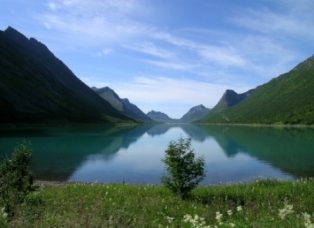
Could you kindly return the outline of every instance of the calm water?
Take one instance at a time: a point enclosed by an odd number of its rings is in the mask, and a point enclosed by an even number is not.
[[[6,154],[10,154],[18,143],[24,140],[31,141],[33,150],[32,169],[37,179],[46,180],[56,180],[86,182],[111,182],[120,183],[124,181],[128,183],[160,184],[160,178],[163,172],[164,165],[160,162],[168,145],[171,140],[177,140],[180,135],[192,138],[192,145],[197,156],[205,155],[207,173],[206,178],[202,183],[203,185],[243,181],[251,181],[259,177],[278,178],[282,179],[302,177],[314,177],[314,129],[308,128],[284,128],[233,126],[196,126],[187,124],[179,125],[166,125],[140,126],[99,129],[63,129],[10,131],[0,132],[0,156],[2,160]]]

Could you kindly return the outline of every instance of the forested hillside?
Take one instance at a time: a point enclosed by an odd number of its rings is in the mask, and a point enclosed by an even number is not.
[[[278,77],[273,79],[267,83],[256,88],[246,99],[234,106],[218,112],[212,112],[200,121],[198,122],[207,123],[225,123],[268,124],[304,124],[309,125],[314,124],[314,56],[301,63],[287,73],[283,74]]]

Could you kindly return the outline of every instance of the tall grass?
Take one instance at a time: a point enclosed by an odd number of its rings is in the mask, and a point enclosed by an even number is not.
[[[314,209],[314,180],[302,180],[295,181],[258,180],[253,183],[240,183],[232,185],[220,186],[196,187],[188,199],[183,200],[164,187],[160,186],[110,184],[89,184],[75,183],[62,186],[54,186],[40,187],[36,192],[29,194],[19,211],[11,221],[6,221],[5,215],[0,215],[0,224],[10,227],[308,227],[314,227],[313,215]]]

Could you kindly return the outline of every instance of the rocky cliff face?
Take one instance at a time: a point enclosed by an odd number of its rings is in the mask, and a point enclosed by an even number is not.
[[[135,121],[124,115],[111,106],[108,102],[102,99],[86,85],[76,77],[73,73],[64,63],[54,56],[45,45],[33,38],[28,39],[22,34],[10,27],[4,31],[0,31],[0,116],[0,122],[14,123],[19,122],[27,123],[42,122],[88,122]]]

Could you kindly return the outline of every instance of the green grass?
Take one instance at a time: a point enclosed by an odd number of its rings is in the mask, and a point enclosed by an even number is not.
[[[314,180],[308,180],[290,181],[258,180],[251,184],[241,183],[228,186],[217,186],[199,187],[195,189],[187,200],[183,200],[179,197],[174,195],[167,189],[161,186],[130,185],[114,184],[103,185],[97,184],[70,184],[62,186],[53,186],[40,188],[35,192],[29,195],[25,203],[17,209],[16,216],[6,223],[10,227],[204,227],[208,226],[215,227],[313,227],[314,197]],[[0,215],[0,223],[4,226],[8,219]]]

